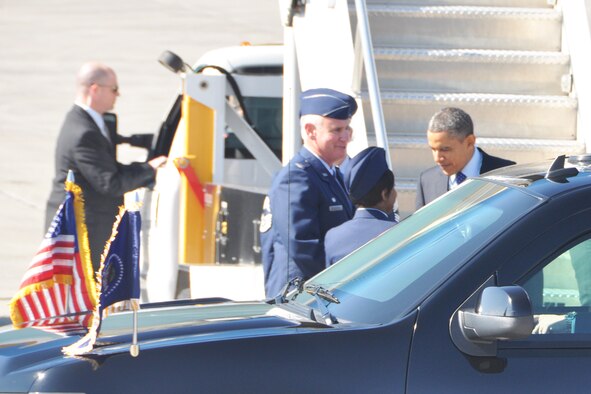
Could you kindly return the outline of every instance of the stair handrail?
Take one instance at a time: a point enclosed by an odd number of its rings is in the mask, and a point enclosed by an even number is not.
[[[365,68],[373,122],[376,138],[377,146],[384,148],[386,152],[386,158],[389,168],[392,169],[389,147],[383,112],[378,78],[376,68],[372,41],[367,11],[366,0],[355,0],[355,5],[357,17],[357,35],[360,39],[362,52],[363,64]],[[356,64],[354,68],[357,69],[360,67]],[[354,59],[357,63],[358,58]],[[357,48],[357,41],[355,45]]]

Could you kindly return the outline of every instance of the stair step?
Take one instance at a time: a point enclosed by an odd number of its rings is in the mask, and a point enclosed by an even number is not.
[[[548,8],[486,7],[470,6],[410,6],[383,4],[369,4],[367,8],[374,46],[418,48],[431,48],[435,46],[441,48],[511,49],[518,50],[559,51],[561,47],[562,14],[558,9]],[[356,25],[355,12],[352,6],[352,23]]]
[[[477,137],[477,145],[491,155],[498,156],[521,163],[533,162],[555,157],[561,154],[582,154],[586,151],[584,143],[573,140],[550,140],[507,138],[497,138]],[[403,178],[417,178],[422,171],[434,165],[432,155],[427,143],[426,134],[409,134],[407,135],[388,135],[392,165],[396,176]],[[368,136],[368,145],[376,145],[375,136]]]
[[[570,57],[560,52],[458,49],[414,49],[386,48],[380,47],[374,51],[381,89],[388,89],[404,91],[455,92],[507,93],[520,94],[562,94],[561,81],[564,75],[569,75]]]
[[[398,192],[405,192],[414,191],[416,188],[417,179],[415,178],[404,178],[396,177],[395,181],[395,185],[397,189]]]
[[[503,50],[477,49],[440,49],[418,48],[401,48],[379,47],[374,49],[375,58],[380,60],[409,61],[416,61],[461,62],[469,61],[476,63],[496,63],[503,64],[507,63],[518,64],[550,64],[569,65],[569,55],[565,53],[550,51]]]
[[[476,136],[483,137],[516,138],[569,140],[575,139],[577,119],[577,99],[566,96],[547,96],[500,94],[462,93],[431,93],[382,91],[381,96],[387,132],[395,139],[397,134],[422,134],[426,132],[429,121],[433,114],[445,107],[459,107],[466,111],[473,119]],[[367,129],[369,134],[374,134],[368,92],[361,92],[365,115],[368,120]]]
[[[415,209],[416,189],[417,179],[406,178],[402,178],[396,177],[395,182],[395,186],[397,193],[397,198],[399,213],[402,218],[405,218],[411,214]]]
[[[421,5],[436,5],[441,6],[445,5],[480,6],[515,7],[544,8],[550,8],[552,7],[547,0],[422,0]],[[383,0],[367,0],[367,4],[384,4],[407,5],[412,2],[408,0],[391,0],[387,1]],[[350,4],[355,2],[350,0]]]

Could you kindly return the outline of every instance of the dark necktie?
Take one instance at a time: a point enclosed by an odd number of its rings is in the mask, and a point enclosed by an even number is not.
[[[336,182],[340,188],[344,195],[342,196],[344,197],[346,201],[350,201],[349,198],[348,188],[346,186],[345,182],[344,182],[342,174],[338,167],[335,167],[334,171],[334,175]],[[346,211],[350,218],[353,216],[354,209],[352,204],[350,202],[344,206],[346,206]]]
[[[345,196],[348,196],[348,194],[346,186],[343,179],[342,174],[339,168],[337,167],[335,167],[334,175],[337,181],[337,182],[345,194]]]
[[[456,178],[455,178],[457,186],[458,185],[459,185],[464,181],[467,179],[466,175],[460,171],[461,172],[456,173]]]

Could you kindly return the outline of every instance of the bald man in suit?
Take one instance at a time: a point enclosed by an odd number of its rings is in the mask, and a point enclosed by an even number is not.
[[[473,131],[473,123],[471,117],[465,112],[459,108],[447,107],[438,112],[431,118],[427,133],[428,143],[431,149],[436,166],[430,168],[422,172],[417,185],[416,202],[416,209],[420,208],[452,189],[458,186],[468,177],[474,177],[495,169],[514,164],[515,162],[490,155],[476,146],[476,138]]]
[[[119,92],[116,74],[110,67],[100,63],[91,62],[83,65],[77,76],[77,94],[75,103],[67,115],[60,132],[55,150],[55,176],[52,183],[52,189],[47,203],[45,229],[49,228],[52,220],[60,204],[64,201],[65,195],[64,185],[68,171],[72,170],[77,184],[81,187],[85,201],[85,215],[93,267],[95,271],[99,269],[100,259],[106,242],[110,237],[119,206],[123,204],[124,193],[152,183],[155,178],[155,170],[166,163],[166,158],[161,156],[144,163],[134,163],[124,165],[116,161],[114,140],[112,142],[102,115],[113,108]]]

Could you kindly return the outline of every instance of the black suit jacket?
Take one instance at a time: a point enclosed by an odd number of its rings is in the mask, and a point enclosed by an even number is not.
[[[422,172],[417,185],[416,200],[416,210],[432,201],[445,193],[449,190],[449,177],[443,173],[438,165],[437,165]],[[481,149],[477,148],[482,155],[482,162],[480,170],[480,174],[482,174],[503,167],[514,164],[516,162],[489,155]]]
[[[156,171],[147,163],[135,163],[124,165],[117,162],[115,156],[115,147],[101,133],[99,128],[87,112],[75,104],[67,115],[58,138],[55,153],[55,176],[52,182],[52,189],[47,203],[45,228],[48,228],[60,204],[64,201],[65,195],[64,185],[68,170],[74,171],[75,181],[82,189],[85,202],[85,213],[92,259],[94,268],[97,269],[104,246],[111,234],[114,221],[118,212],[118,207],[123,204],[124,193],[149,184],[154,181]]]

